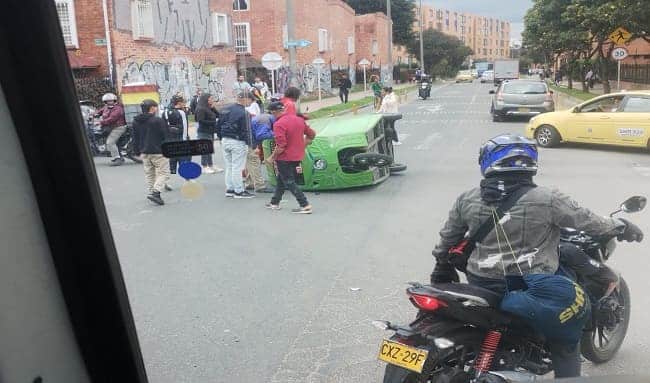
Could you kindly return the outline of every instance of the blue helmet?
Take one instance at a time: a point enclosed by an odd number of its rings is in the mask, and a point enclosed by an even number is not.
[[[534,176],[537,172],[537,166],[538,154],[536,146],[534,142],[518,135],[510,134],[504,134],[495,137],[489,140],[481,146],[478,160],[483,176],[487,176],[512,172],[528,173]]]

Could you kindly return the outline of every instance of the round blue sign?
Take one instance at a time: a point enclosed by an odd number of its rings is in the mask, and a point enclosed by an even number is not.
[[[188,180],[197,178],[202,174],[202,169],[200,165],[196,163],[187,161],[189,162],[182,162],[179,166],[178,170],[178,174],[182,177]]]

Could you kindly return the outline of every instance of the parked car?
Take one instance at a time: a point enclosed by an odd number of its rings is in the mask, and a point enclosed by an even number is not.
[[[551,147],[563,142],[574,142],[650,148],[650,90],[644,91],[630,91],[600,96],[580,104],[568,110],[540,115],[530,120],[525,129],[526,137],[535,139],[541,147]]]
[[[506,117],[519,116],[534,116],[543,113],[555,111],[555,105],[552,97],[553,93],[544,82],[532,80],[508,80],[501,83],[496,90],[490,90],[489,94],[493,94],[492,102],[490,111],[493,117],[493,121],[500,121]]]
[[[463,70],[458,73],[455,79],[456,84],[457,83],[464,82],[473,82],[474,78],[470,70]]]
[[[480,78],[480,82],[482,83],[486,83],[487,82],[492,83],[494,80],[494,71],[492,70],[487,70],[483,72]]]
[[[342,189],[373,185],[383,182],[393,173],[406,170],[406,165],[395,164],[392,140],[387,138],[386,129],[390,129],[396,121],[403,117],[399,114],[368,114],[362,115],[324,118],[307,121],[310,127],[316,131],[317,135],[313,142],[305,149],[305,158],[296,169],[297,182],[302,189],[310,191]],[[274,148],[274,141],[266,140],[263,144],[264,153],[267,157]],[[276,185],[274,166],[266,166],[271,185]]]

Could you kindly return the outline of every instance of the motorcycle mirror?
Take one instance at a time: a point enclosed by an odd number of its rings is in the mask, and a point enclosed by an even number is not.
[[[620,210],[627,213],[633,213],[638,212],[644,209],[647,202],[647,198],[642,196],[632,196],[620,205]]]

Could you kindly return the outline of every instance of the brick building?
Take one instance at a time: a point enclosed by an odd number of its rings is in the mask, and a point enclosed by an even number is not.
[[[422,6],[422,30],[433,29],[449,35],[454,36],[465,43],[475,53],[469,57],[473,60],[480,59],[486,59],[491,62],[497,59],[506,59],[510,57],[510,35],[511,27],[509,21],[446,9],[427,6]],[[405,51],[398,48],[393,52],[403,62],[407,62],[409,58]],[[419,33],[420,8],[415,7],[416,19],[413,30]]]
[[[233,2],[229,0],[201,0],[172,2],[165,0],[55,0],[70,60],[75,76],[101,78],[110,77],[118,92],[122,85],[135,82],[143,82],[158,85],[162,102],[166,104],[174,93],[181,92],[189,98],[198,87],[213,94],[219,100],[232,99],[231,87],[236,78],[235,53],[232,42],[231,23]]]
[[[315,58],[321,58],[327,63],[321,71],[321,89],[330,91],[333,83],[337,82],[332,73],[345,72],[354,82],[357,63],[363,56],[374,63],[386,63],[386,46],[388,26],[388,18],[382,14],[376,14],[357,16],[352,8],[341,0],[303,0],[294,2],[294,40],[307,40],[311,42],[310,46],[297,49],[298,80],[302,89],[308,92],[314,91],[317,87],[317,72],[312,63]],[[281,91],[288,86],[289,74],[289,61],[287,45],[288,37],[285,0],[237,0],[233,13],[233,32],[240,68],[260,67],[261,57],[268,52],[277,52],[284,58],[284,65],[278,72],[277,88]],[[377,42],[374,47],[376,52],[373,58],[373,41]]]

